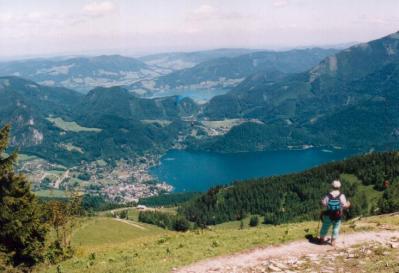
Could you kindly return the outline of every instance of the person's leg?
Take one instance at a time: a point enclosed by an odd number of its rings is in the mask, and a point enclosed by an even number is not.
[[[327,216],[323,216],[322,219],[322,226],[320,232],[320,241],[323,242],[325,241],[325,238],[327,234],[332,223],[329,217]]]
[[[332,237],[331,242],[332,246],[336,247],[335,246],[337,238],[338,240],[340,230],[341,222],[341,220],[337,220],[339,221],[333,221],[332,225],[333,225]]]

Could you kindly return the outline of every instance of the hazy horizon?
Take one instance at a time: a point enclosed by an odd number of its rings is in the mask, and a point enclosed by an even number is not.
[[[346,43],[327,45],[309,45],[286,47],[279,47],[257,48],[245,47],[229,47],[207,48],[194,48],[190,49],[157,51],[130,52],[128,49],[104,49],[83,51],[71,52],[57,52],[45,54],[20,55],[12,56],[0,56],[0,61],[5,61],[39,59],[50,59],[82,57],[88,57],[105,56],[118,55],[128,57],[137,58],[154,55],[161,54],[186,53],[210,51],[225,50],[245,50],[268,51],[287,51],[299,49],[321,48],[328,49],[344,49],[353,45],[360,43],[361,42],[350,42]]]
[[[325,47],[369,41],[396,32],[399,28],[399,1],[355,0],[349,2],[344,0],[324,1],[300,0],[250,0],[246,1],[230,0],[203,1],[199,0],[187,1],[177,0],[173,1],[151,0],[136,3],[126,0],[72,0],[67,2],[59,0],[44,0],[30,1],[16,0],[12,2],[0,0],[0,59],[74,55],[119,54],[133,56],[167,52],[194,51],[224,48],[243,48],[280,50],[305,47]]]

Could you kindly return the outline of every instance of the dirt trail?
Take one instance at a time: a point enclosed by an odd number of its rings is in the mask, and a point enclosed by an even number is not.
[[[175,273],[203,273],[216,272],[220,273],[247,272],[245,268],[254,267],[261,264],[270,259],[293,258],[299,258],[304,256],[319,255],[334,250],[331,246],[327,245],[320,246],[309,242],[305,240],[301,240],[286,244],[277,246],[272,246],[264,248],[258,248],[227,256],[223,256],[209,259],[195,263],[191,265],[172,271]],[[341,236],[337,243],[337,249],[343,249],[364,242],[368,242],[375,241],[381,243],[389,242],[394,237],[399,237],[399,230],[397,231],[361,232],[349,234],[341,234]]]
[[[142,230],[146,230],[146,228],[135,223],[131,221],[123,219],[117,218],[111,218],[114,219],[116,221],[117,221],[133,226]]]

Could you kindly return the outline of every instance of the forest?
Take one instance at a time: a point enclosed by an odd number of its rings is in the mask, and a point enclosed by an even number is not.
[[[331,181],[335,179],[341,179],[343,183],[342,191],[351,200],[353,205],[347,212],[346,217],[351,218],[356,216],[390,212],[399,210],[399,154],[395,152],[385,152],[383,153],[373,153],[323,165],[300,173],[237,182],[227,186],[219,186],[211,189],[206,193],[192,199],[179,208],[179,213],[183,215],[189,220],[200,226],[212,225],[234,220],[239,220],[249,215],[264,215],[266,224],[276,224],[318,219],[321,212],[320,199],[328,193]]]

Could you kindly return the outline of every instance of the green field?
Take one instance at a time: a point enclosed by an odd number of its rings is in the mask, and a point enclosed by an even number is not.
[[[142,120],[140,121],[144,124],[158,124],[162,127],[165,127],[171,124],[172,122],[173,121],[165,120]]]
[[[71,151],[71,152],[75,151],[80,153],[82,154],[84,153],[83,149],[74,145],[70,143],[66,143],[68,144],[60,144],[59,146],[67,150],[67,151]]]
[[[35,156],[24,154],[18,154],[18,160],[21,161],[28,161],[33,160],[38,158]]]
[[[367,201],[368,207],[368,209],[371,213],[372,208],[378,207],[377,206],[378,200],[381,198],[383,193],[375,190],[373,185],[369,185],[367,186],[363,185],[361,181],[355,176],[350,174],[342,174],[340,177],[343,182],[346,183],[353,184],[357,184],[358,188],[357,187],[358,194],[357,196],[361,198],[365,198]],[[358,199],[352,200],[352,203],[359,202],[359,203],[362,201]]]
[[[316,234],[318,222],[308,222],[275,226],[263,225],[253,228],[248,227],[248,217],[244,222],[244,229],[240,229],[240,221],[231,222],[216,226],[206,230],[200,230],[178,233],[164,230],[160,228],[135,222],[133,224],[138,225],[144,229],[109,218],[100,217],[83,220],[79,228],[73,234],[72,242],[76,249],[75,257],[58,265],[61,272],[117,273],[124,272],[151,273],[162,273],[170,272],[172,268],[189,264],[193,262],[212,257],[234,253],[240,251],[257,247],[284,243],[290,241],[304,238],[306,234]],[[371,230],[377,228],[383,224],[399,227],[399,216],[384,216],[359,219],[348,222],[343,226],[343,232],[349,232],[363,230]],[[35,272],[57,273],[56,266],[38,268]],[[133,211],[130,215],[134,215]]]
[[[102,131],[101,129],[97,128],[93,128],[83,127],[78,124],[75,122],[71,122],[65,121],[61,118],[57,117],[58,118],[48,117],[47,120],[54,124],[57,127],[65,131],[78,132],[95,132],[97,133]]]
[[[63,198],[67,198],[67,195],[65,191],[61,190],[52,189],[50,190],[45,190],[35,191],[34,194],[39,197],[44,197]]]
[[[129,222],[119,222],[116,218],[96,217],[91,219],[87,219],[82,225],[74,234],[72,240],[72,244],[75,246],[90,246],[92,247],[106,245],[118,245],[130,240],[132,240],[149,236],[154,236],[158,234],[167,234],[168,232],[162,229],[153,226],[135,222],[131,224],[126,224]]]

